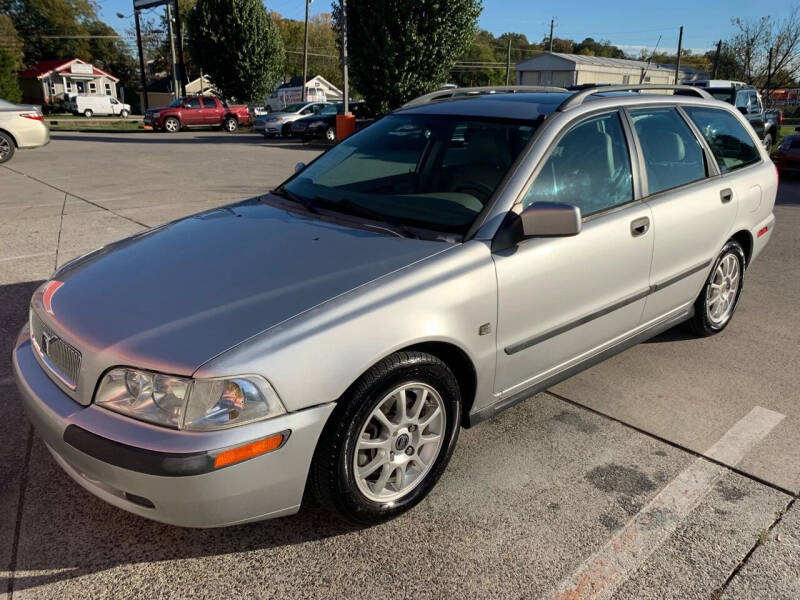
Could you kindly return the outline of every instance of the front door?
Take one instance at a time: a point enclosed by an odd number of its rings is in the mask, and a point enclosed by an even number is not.
[[[650,207],[635,199],[628,139],[617,110],[587,118],[570,128],[549,154],[522,201],[522,208],[539,201],[557,202],[579,206],[583,216],[582,231],[575,237],[527,239],[514,248],[494,254],[498,284],[498,346],[495,391],[504,395],[510,395],[565,369],[629,333],[639,325],[647,293],[654,235]]]
[[[184,103],[184,107],[181,113],[183,124],[191,126],[196,125],[202,125],[203,123],[202,109],[199,98],[195,96],[186,99]]]

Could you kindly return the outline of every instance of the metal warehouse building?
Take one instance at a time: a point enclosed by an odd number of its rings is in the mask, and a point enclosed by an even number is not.
[[[675,75],[674,68],[652,63],[648,64],[642,61],[558,53],[545,52],[516,65],[516,81],[518,85],[550,85],[563,87],[572,85],[589,84],[636,84],[640,83],[665,84],[675,84]],[[694,78],[684,76],[684,69],[681,69],[681,81]]]

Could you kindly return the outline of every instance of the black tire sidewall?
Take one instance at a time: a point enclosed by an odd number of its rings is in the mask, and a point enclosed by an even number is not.
[[[9,146],[9,153],[4,157],[0,158],[0,164],[6,163],[11,160],[15,153],[15,145],[14,141],[11,137],[4,133],[0,132],[0,138],[6,140]]]
[[[447,466],[458,438],[461,418],[461,407],[460,394],[457,382],[451,371],[440,361],[434,357],[420,353],[401,353],[390,358],[396,360],[386,368],[383,375],[366,384],[354,384],[353,393],[343,398],[329,421],[331,428],[338,428],[342,435],[332,449],[335,453],[336,471],[335,480],[326,483],[334,489],[329,489],[329,496],[338,512],[348,520],[363,524],[377,523],[391,518],[411,508],[421,501],[435,485]],[[353,457],[358,436],[367,418],[382,399],[395,388],[410,382],[424,383],[434,388],[443,399],[446,415],[443,445],[432,467],[423,480],[402,498],[388,503],[381,503],[368,500],[357,488],[353,466]]]
[[[700,293],[695,304],[695,326],[702,334],[711,335],[723,331],[732,320],[739,302],[743,288],[746,265],[745,254],[740,244],[734,240],[729,240],[720,252]],[[727,320],[721,324],[714,324],[709,318],[706,300],[707,294],[717,268],[727,254],[733,254],[739,262],[740,273],[737,292],[731,312]]]

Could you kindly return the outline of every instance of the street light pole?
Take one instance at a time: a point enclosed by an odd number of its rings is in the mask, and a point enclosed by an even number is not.
[[[303,77],[302,84],[301,101],[304,102],[307,100],[307,95],[306,86],[308,71],[308,37],[309,15],[309,7],[311,0],[305,0],[305,18],[304,39],[303,62]]]
[[[349,93],[348,70],[347,32],[347,17],[346,0],[341,0],[342,26],[342,59],[343,81],[343,115],[349,115]]]
[[[172,65],[172,69],[173,89],[176,99],[180,97],[180,83],[177,71],[177,66],[175,42],[173,27],[173,22],[171,2],[167,2],[166,5],[168,28]]]
[[[178,0],[175,0],[175,29],[178,58],[178,76],[180,84],[179,89],[180,95],[185,95],[185,90],[184,86],[188,82],[185,64],[184,55],[182,23]]]
[[[140,11],[136,8],[134,11],[136,33],[140,67],[140,72],[142,91],[142,96],[144,112],[145,112],[149,109],[146,85],[145,67],[142,42],[141,37],[140,16]]]

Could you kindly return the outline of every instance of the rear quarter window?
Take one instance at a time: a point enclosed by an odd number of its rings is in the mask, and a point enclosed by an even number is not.
[[[725,173],[759,162],[761,157],[755,141],[742,124],[731,114],[724,110],[710,107],[684,106],[684,110],[702,133],[717,161],[721,171]]]

